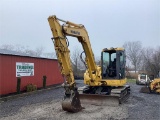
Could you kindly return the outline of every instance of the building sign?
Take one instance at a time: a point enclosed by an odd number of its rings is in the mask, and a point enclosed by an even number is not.
[[[20,62],[16,62],[16,77],[25,76],[34,76],[34,63],[26,63]]]

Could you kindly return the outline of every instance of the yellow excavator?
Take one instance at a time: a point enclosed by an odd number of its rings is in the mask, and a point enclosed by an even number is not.
[[[145,93],[153,93],[160,94],[160,71],[158,71],[158,75],[157,75],[155,79],[154,76],[155,75],[151,75],[149,76],[145,87],[142,87],[140,90],[140,92]]]
[[[72,22],[63,20],[58,18],[54,15],[53,16],[49,16],[48,20],[53,36],[52,41],[53,39],[54,46],[59,64],[61,68],[61,74],[64,76],[65,80],[64,85],[65,93],[64,98],[62,102],[62,108],[64,111],[73,112],[77,112],[83,109],[81,105],[81,103],[104,105],[109,105],[111,104],[116,105],[123,102],[124,101],[129,97],[130,91],[130,86],[126,85],[125,70],[125,50],[122,48],[108,48],[110,49],[105,48],[102,50],[101,57],[101,66],[96,65],[89,38],[88,34],[83,24],[76,24]],[[79,88],[77,88],[74,78],[71,62],[70,57],[69,42],[66,36],[69,36],[76,37],[81,44],[84,50],[85,56],[85,65],[87,66],[87,70],[84,74],[84,84],[86,84],[86,86]],[[62,25],[59,23],[61,22],[65,23]]]

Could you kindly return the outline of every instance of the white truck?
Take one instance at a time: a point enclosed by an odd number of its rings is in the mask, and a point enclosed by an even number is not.
[[[146,85],[146,84],[148,80],[148,75],[144,73],[140,73],[142,74],[138,74],[138,80],[137,78],[136,82],[137,85],[141,84]]]

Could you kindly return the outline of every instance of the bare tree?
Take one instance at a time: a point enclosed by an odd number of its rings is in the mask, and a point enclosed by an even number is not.
[[[35,51],[35,55],[38,57],[42,56],[44,49],[42,46],[41,47],[37,47]]]
[[[95,59],[96,65],[100,65],[101,67],[101,58],[102,57],[99,56],[95,57]]]
[[[80,56],[82,52],[82,50],[80,48],[76,47],[75,47],[73,52],[71,54],[71,59],[73,70],[75,76],[80,76],[81,71],[85,69],[84,63],[81,61]]]
[[[140,66],[141,61],[142,57],[142,46],[140,41],[134,41],[132,42],[125,42],[123,46],[125,48],[126,52],[126,56],[127,58],[131,63],[134,67],[135,71],[136,74],[136,72]]]
[[[43,53],[44,48],[41,46],[42,47],[38,47],[34,50],[30,49],[29,46],[15,45],[16,46],[7,44],[6,45],[2,45],[1,48],[2,49],[9,50],[15,52],[17,52],[21,54],[27,54],[28,56],[41,57]]]
[[[27,48],[19,44],[17,44],[15,48],[15,51],[23,53],[21,52],[24,52],[24,49]]]
[[[1,49],[12,50],[16,49],[15,48],[13,45],[7,44],[3,44],[5,45],[1,45]]]
[[[55,52],[52,52],[48,53],[43,53],[43,55],[44,57],[49,58],[56,59],[57,57]]]
[[[36,55],[35,51],[28,49],[26,49],[23,51],[21,51],[29,56],[36,56]]]
[[[143,69],[149,73],[149,74],[153,74],[153,75],[157,76],[158,72],[159,70],[160,72],[160,47],[157,47],[157,49],[149,48],[144,49],[143,52]]]

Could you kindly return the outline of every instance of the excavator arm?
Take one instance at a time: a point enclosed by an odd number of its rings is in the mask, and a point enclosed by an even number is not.
[[[81,104],[79,98],[79,94],[77,90],[76,84],[74,78],[73,72],[71,64],[70,56],[70,52],[68,48],[68,41],[66,37],[67,36],[69,36],[76,37],[80,43],[81,43],[85,53],[86,57],[85,61],[86,61],[88,69],[85,75],[86,80],[88,83],[97,81],[101,79],[101,71],[100,67],[97,67],[95,63],[94,56],[91,47],[88,34],[84,26],[79,24],[71,23],[73,22],[65,21],[60,19],[55,16],[50,16],[48,19],[49,23],[53,36],[55,50],[56,52],[60,67],[61,67],[61,74],[64,76],[65,80],[64,86],[65,90],[65,95],[62,105],[63,110],[71,112],[77,112],[81,110],[82,109]],[[61,25],[60,22],[64,22],[66,24]]]
[[[84,76],[85,81],[91,82],[95,82],[96,81],[101,80],[101,69],[100,67],[96,65],[93,52],[92,51],[92,50],[88,34],[84,26],[85,25],[78,25],[74,23],[67,21],[65,25],[63,26],[62,27],[63,30],[65,35],[69,36],[76,37],[81,44],[83,48],[86,58],[85,61],[86,61],[88,70],[87,71],[85,74],[85,78]]]

